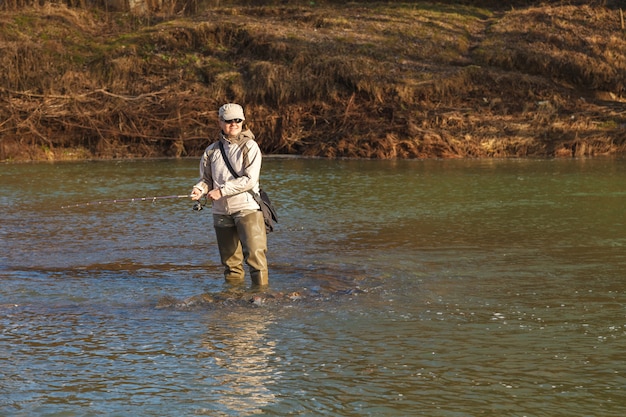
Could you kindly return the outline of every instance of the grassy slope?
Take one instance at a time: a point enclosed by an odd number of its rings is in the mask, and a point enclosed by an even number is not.
[[[626,34],[621,30],[619,11],[597,6],[549,6],[514,9],[503,12],[468,6],[424,2],[405,4],[350,3],[344,6],[214,7],[190,18],[165,19],[140,22],[124,16],[50,7],[0,15],[0,65],[7,70],[0,76],[0,160],[198,155],[215,131],[215,111],[222,102],[237,101],[246,107],[252,128],[265,152],[340,157],[404,158],[443,157],[579,156],[622,153],[626,148],[626,69]]]

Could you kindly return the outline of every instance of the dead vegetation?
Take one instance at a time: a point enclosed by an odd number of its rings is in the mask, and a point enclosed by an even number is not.
[[[243,104],[264,152],[333,157],[400,158],[519,157],[570,157],[617,154],[626,151],[626,33],[622,28],[620,10],[602,5],[543,5],[501,10],[436,2],[368,3],[321,6],[310,5],[214,6],[189,16],[143,21],[118,13],[107,13],[51,5],[0,13],[0,160],[16,160],[198,156],[215,133],[216,110],[222,102],[234,101]]]

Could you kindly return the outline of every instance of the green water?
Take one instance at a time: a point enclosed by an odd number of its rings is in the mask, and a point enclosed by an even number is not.
[[[626,289],[624,282],[626,231],[626,163],[625,159],[473,161],[348,161],[266,158],[261,181],[280,211],[277,231],[269,236],[270,281],[272,294],[302,293],[302,298],[279,298],[259,305],[238,299],[188,307],[155,308],[164,297],[181,300],[201,294],[219,295],[224,290],[209,210],[193,211],[187,198],[61,208],[67,205],[129,198],[186,194],[197,177],[197,160],[0,165],[0,416],[150,416],[179,415],[243,416],[623,416],[626,412],[626,367],[623,358],[626,335]]]

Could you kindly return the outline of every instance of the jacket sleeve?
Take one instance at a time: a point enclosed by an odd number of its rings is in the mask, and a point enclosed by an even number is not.
[[[211,162],[211,155],[213,151],[209,146],[205,151],[199,165],[200,178],[199,182],[195,184],[193,188],[199,189],[203,194],[207,194],[213,187],[213,182],[210,164]]]

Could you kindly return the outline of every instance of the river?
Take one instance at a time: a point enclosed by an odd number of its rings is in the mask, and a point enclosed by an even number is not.
[[[626,160],[617,158],[558,160],[450,160],[394,161],[267,158],[263,162],[262,183],[279,211],[277,230],[269,236],[270,290],[259,293],[247,288],[232,288],[223,283],[209,209],[194,211],[188,198],[153,199],[152,197],[186,195],[197,178],[197,159],[0,164],[0,416],[446,416],[621,416],[626,414],[626,285]]]

